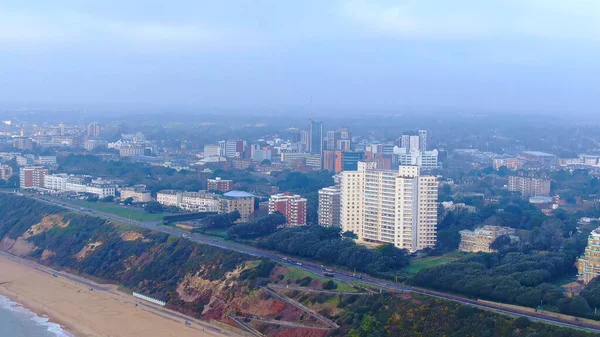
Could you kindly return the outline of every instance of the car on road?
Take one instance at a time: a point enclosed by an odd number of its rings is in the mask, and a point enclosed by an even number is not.
[[[296,262],[296,265],[301,266],[302,266],[302,263],[298,262]]]

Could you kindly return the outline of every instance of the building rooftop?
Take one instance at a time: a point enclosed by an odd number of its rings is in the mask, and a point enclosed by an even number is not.
[[[224,193],[223,196],[233,198],[239,198],[254,197],[254,195],[250,193],[242,191],[229,191],[231,192]]]
[[[534,156],[538,156],[543,157],[541,156],[550,157],[555,157],[555,155],[539,151],[523,151],[522,153]]]

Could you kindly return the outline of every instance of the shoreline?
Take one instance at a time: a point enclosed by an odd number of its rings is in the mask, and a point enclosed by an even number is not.
[[[0,252],[0,294],[42,318],[48,318],[49,322],[58,324],[65,332],[74,337],[226,337],[244,336],[235,331],[233,327],[216,325],[186,317],[182,314],[144,301],[119,291],[115,285],[99,285],[92,281],[52,269],[28,260]],[[186,319],[191,325],[185,325]]]
[[[17,312],[29,316],[28,318],[35,322],[38,326],[45,327],[47,332],[48,331],[58,336],[69,337],[78,337],[75,333],[63,323],[61,323],[54,319],[50,319],[49,315],[44,312],[36,312],[30,309],[28,305],[21,303],[17,300],[18,296],[10,297],[10,294],[0,293],[0,302],[7,305],[2,305],[2,308],[12,312]],[[46,320],[43,323],[42,320]]]

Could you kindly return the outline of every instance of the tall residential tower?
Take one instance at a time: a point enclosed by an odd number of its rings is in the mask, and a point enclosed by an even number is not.
[[[341,181],[341,206],[340,219],[342,231],[351,231],[358,235],[359,240],[378,243],[393,243],[396,247],[413,252],[434,246],[436,242],[438,185],[436,177],[420,175],[419,166],[400,166],[398,171],[375,169],[367,163],[360,162],[358,171],[350,172],[342,172]]]

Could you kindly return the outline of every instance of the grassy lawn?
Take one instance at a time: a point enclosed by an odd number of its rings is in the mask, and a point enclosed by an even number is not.
[[[287,267],[289,271],[282,281],[280,281],[280,284],[285,284],[289,279],[293,283],[297,280],[302,279],[306,277],[310,277],[313,279],[320,279],[323,283],[332,280],[336,283],[337,287],[334,291],[345,292],[356,292],[357,289],[343,282],[338,281],[334,279],[327,278],[310,272],[293,267],[289,266]]]
[[[163,219],[163,214],[154,214],[146,213],[143,209],[135,208],[125,207],[111,203],[97,202],[91,202],[80,200],[75,200],[73,201],[69,201],[69,203],[101,212],[109,213],[126,218],[139,221],[159,221]]]
[[[422,269],[439,265],[444,264],[455,261],[467,256],[467,253],[457,252],[453,252],[445,255],[412,260],[410,265],[404,268],[403,270],[409,273],[413,274],[418,272]]]
[[[226,237],[227,229],[221,228],[210,228],[212,229],[208,229],[204,234],[209,236],[213,236],[217,237],[224,238]]]
[[[578,279],[577,278],[576,276],[568,276],[570,277],[562,278],[551,283],[554,285],[559,286],[563,286],[570,283],[574,282]]]

